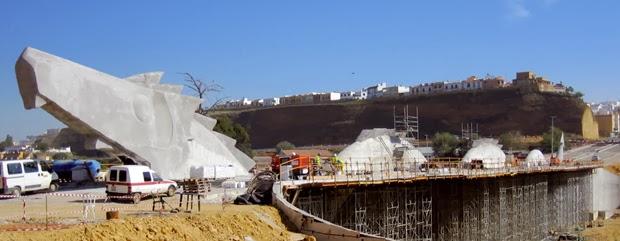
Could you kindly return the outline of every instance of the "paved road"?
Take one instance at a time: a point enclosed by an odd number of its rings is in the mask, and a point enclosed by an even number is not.
[[[580,161],[586,161],[591,160],[595,152],[599,149],[599,158],[607,163],[615,163],[620,162],[620,144],[593,144],[589,145],[578,147],[565,152],[565,158]]]

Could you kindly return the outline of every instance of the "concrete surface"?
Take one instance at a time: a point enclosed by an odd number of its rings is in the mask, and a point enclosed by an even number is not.
[[[602,168],[598,168],[593,176],[593,211],[605,211],[608,213],[613,213],[613,211],[620,207],[620,176],[617,175]],[[611,164],[620,163],[620,144],[604,144],[592,144],[579,147],[570,150],[565,153],[566,158],[579,161],[591,161],[594,154],[598,149],[599,158],[606,164]]]

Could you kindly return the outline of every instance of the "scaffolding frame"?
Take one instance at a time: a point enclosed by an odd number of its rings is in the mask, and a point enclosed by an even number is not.
[[[412,112],[410,115],[409,105],[404,105],[402,112],[397,112],[396,106],[393,106],[393,122],[394,128],[396,135],[404,139],[417,146],[419,145],[419,130],[420,132],[419,114],[418,107],[415,108],[415,116]]]
[[[565,231],[586,223],[592,208],[592,170],[549,174],[532,174],[493,178],[449,180],[429,180],[410,183],[399,183],[353,187],[321,188],[309,188],[301,191],[295,205],[306,212],[341,226],[365,233],[377,235],[395,240],[412,241],[450,240],[481,241],[504,240],[508,241],[525,240],[543,240],[548,237],[550,231]]]

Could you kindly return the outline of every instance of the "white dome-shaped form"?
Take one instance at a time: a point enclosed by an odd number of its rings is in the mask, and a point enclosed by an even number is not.
[[[535,150],[530,151],[525,160],[525,165],[529,167],[535,166],[539,166],[548,165],[549,163],[546,159],[543,153],[539,150],[537,149],[533,149]]]
[[[468,151],[462,159],[464,163],[470,163],[474,160],[481,160],[484,168],[501,168],[505,166],[506,156],[499,146],[493,143],[483,142]]]
[[[379,171],[387,168],[387,165],[395,165],[391,162],[394,150],[398,147],[408,147],[408,149],[403,152],[403,160],[408,163],[414,163],[418,166],[423,163],[428,162],[420,151],[415,149],[411,144],[397,137],[382,135],[381,136],[368,138],[360,141],[357,141],[347,147],[338,154],[339,158],[344,162],[347,170],[354,171],[360,170],[367,171]],[[411,165],[407,164],[407,168]]]
[[[411,162],[426,163],[427,161],[425,157],[422,153],[422,152],[416,149],[408,149],[410,150],[406,150],[403,155],[403,160],[407,162]]]

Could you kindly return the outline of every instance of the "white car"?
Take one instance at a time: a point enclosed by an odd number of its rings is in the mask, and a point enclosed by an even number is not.
[[[155,172],[146,166],[138,165],[123,165],[119,166],[113,166],[108,170],[105,178],[106,182],[106,194],[113,199],[118,199],[118,196],[127,197],[131,199],[135,203],[139,203],[142,198],[146,196],[156,196],[164,194],[170,197],[174,195],[178,187],[176,182],[169,180],[163,179]]]
[[[57,180],[53,180],[53,175],[47,169],[42,167],[40,161],[36,160],[0,160],[0,194],[6,194],[18,196],[25,192],[39,191],[46,190],[52,192],[57,191],[59,187]]]

